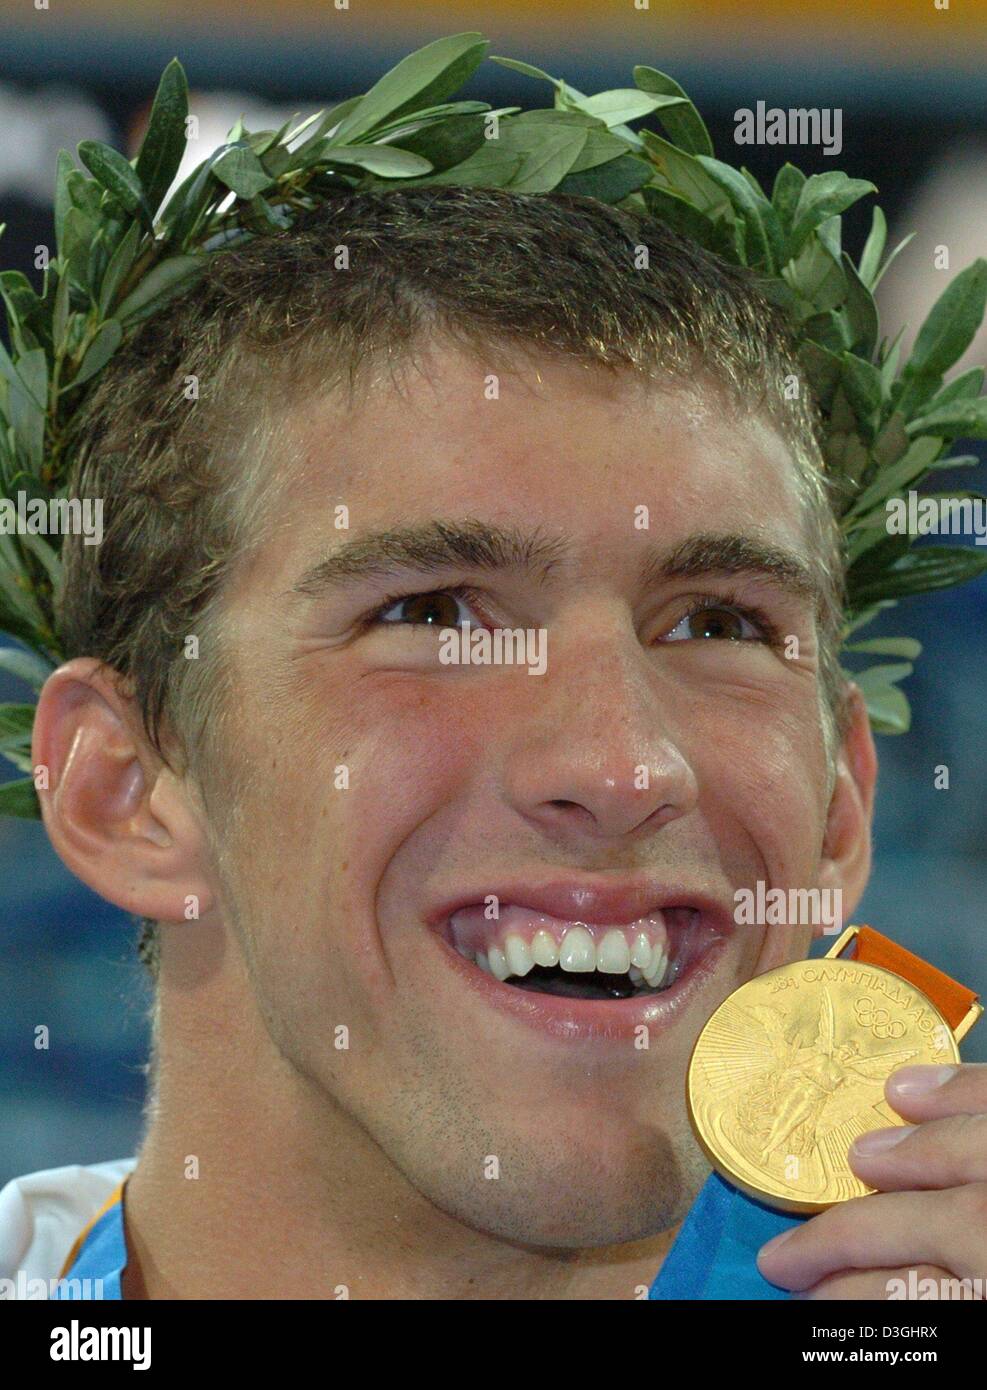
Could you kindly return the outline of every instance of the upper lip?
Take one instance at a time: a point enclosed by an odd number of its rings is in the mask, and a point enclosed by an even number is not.
[[[733,910],[714,896],[686,885],[650,878],[608,878],[584,876],[577,878],[486,882],[450,895],[429,912],[427,920],[431,927],[442,926],[458,909],[483,904],[488,897],[495,896],[501,906],[511,904],[529,908],[564,921],[603,925],[628,925],[656,910],[677,907],[694,908],[723,931],[733,927]]]

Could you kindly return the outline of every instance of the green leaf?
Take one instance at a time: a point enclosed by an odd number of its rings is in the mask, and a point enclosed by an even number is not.
[[[465,161],[485,144],[486,120],[487,113],[453,117],[428,125],[413,133],[402,137],[401,148],[425,159],[436,173],[443,172]]]
[[[980,326],[987,306],[987,260],[980,258],[955,277],[936,302],[919,331],[910,357],[903,374],[907,378],[917,375],[941,377],[967,349]]]
[[[193,234],[213,193],[209,186],[214,165],[225,153],[227,146],[220,146],[194,169],[172,194],[160,216],[161,225],[173,246],[182,246]]]
[[[160,262],[151,269],[117,309],[117,317],[124,327],[130,326],[149,316],[170,299],[191,287],[206,268],[208,257],[206,253],[191,255],[179,255]]]
[[[0,703],[0,750],[4,743],[13,740],[20,740],[26,735],[29,740],[32,730],[36,705],[23,703]]]
[[[101,370],[120,344],[123,336],[122,327],[118,319],[114,318],[105,321],[100,327],[86,352],[78,371],[72,381],[64,386],[62,390],[72,389],[83,384]]]
[[[853,678],[863,689],[867,686],[892,685],[903,679],[907,678],[913,671],[913,665],[909,660],[896,663],[875,665],[855,674]]]
[[[75,205],[68,209],[63,223],[62,252],[59,264],[65,268],[63,272],[88,292],[89,288],[88,271],[90,244],[96,233],[96,224]]]
[[[887,230],[886,219],[880,207],[875,205],[872,212],[872,225],[859,262],[859,276],[864,285],[873,290],[886,242]]]
[[[684,198],[668,190],[649,185],[643,189],[643,195],[650,214],[675,231],[692,239],[707,247],[711,245],[716,230],[713,223]]]
[[[793,254],[799,250],[812,231],[829,218],[844,211],[868,193],[877,192],[876,187],[868,181],[850,178],[839,170],[809,177],[802,188],[794,214],[791,235],[791,247]]]
[[[987,555],[971,546],[943,546],[923,545],[906,553],[885,572],[877,574],[853,593],[854,603],[859,606],[868,604],[878,599],[903,597],[958,585],[978,577],[987,571]]]
[[[944,386],[928,403],[927,414],[957,400],[976,399],[980,394],[984,383],[985,371],[984,367],[973,367],[962,373]]]
[[[893,495],[918,482],[925,474],[941,447],[939,440],[915,440],[900,459],[879,470],[876,477],[857,499],[844,520],[845,526],[856,517],[865,515],[874,507]]]
[[[54,668],[35,652],[5,646],[0,648],[0,670],[26,683],[39,692]]]
[[[906,427],[908,435],[939,435],[946,438],[965,438],[978,439],[987,438],[987,398],[982,397],[975,400],[955,400],[910,422]]]
[[[441,172],[427,175],[420,179],[410,181],[402,186],[414,186],[418,184],[493,187],[507,188],[518,174],[524,162],[524,156],[513,149],[506,148],[500,140],[484,140],[479,148],[463,162]]]
[[[916,233],[909,233],[890,254],[870,286],[872,293],[875,292],[883,277],[902,251],[906,248],[915,237]]]
[[[557,186],[556,192],[591,197],[603,202],[613,205],[618,203],[647,184],[651,177],[651,168],[643,161],[630,153],[619,158],[580,172],[572,172],[565,176]]]
[[[790,163],[786,163],[778,170],[772,192],[772,203],[781,226],[786,233],[791,230],[795,212],[806,178],[801,171]]]
[[[614,139],[599,128],[595,120],[581,113],[552,110],[536,110],[513,117],[501,123],[499,139],[484,140],[484,146],[461,165],[414,181],[418,183],[511,187],[512,191],[534,193],[554,190],[567,174],[577,167],[588,137],[598,134],[608,140]],[[621,142],[614,140],[614,146],[620,148]]]
[[[649,94],[685,98],[685,104],[674,107],[665,107],[659,113],[659,119],[672,142],[690,154],[713,156],[714,148],[706,126],[700,114],[678,83],[671,77],[647,65],[638,65],[633,68],[634,81],[641,90]]]
[[[0,816],[11,816],[28,819],[41,819],[41,809],[34,786],[33,778],[27,777],[0,784]]]
[[[912,662],[918,658],[922,650],[922,644],[915,639],[904,637],[889,637],[870,639],[855,643],[845,643],[842,650],[868,653],[876,655],[896,656]]]
[[[66,274],[59,277],[55,298],[52,325],[53,342],[57,345],[61,344],[65,334],[69,308],[69,279]]]
[[[775,272],[782,252],[781,231],[772,205],[760,191],[756,193],[742,173],[726,164],[707,156],[697,156],[697,160],[710,176],[726,193],[745,221],[747,232],[748,261],[750,265],[763,266],[770,274]]]
[[[872,427],[876,424],[882,401],[882,382],[879,370],[870,363],[852,353],[846,352],[842,356],[842,371],[841,378],[844,391],[857,417],[865,426]],[[868,437],[872,437],[874,429],[868,428]]]
[[[73,205],[68,189],[68,175],[77,169],[74,160],[68,151],[61,149],[57,156],[54,198],[54,217],[56,254],[61,261],[63,253],[63,241],[65,217]]]
[[[543,70],[523,61],[500,56],[490,55],[490,61],[530,77],[547,81],[553,85],[558,85],[559,80]]]
[[[554,121],[534,122],[519,116],[509,123],[501,138],[506,147],[521,154],[523,162],[511,185],[512,191],[528,193],[551,192],[573,168],[586,144],[588,132],[585,127],[574,123],[573,118],[568,112],[547,113],[527,113],[528,116],[543,115],[556,117]]]
[[[801,345],[799,354],[808,374],[810,386],[823,410],[827,411],[831,408],[833,396],[837,386],[843,380],[845,368],[843,357],[808,339]]]
[[[670,190],[692,203],[700,212],[715,217],[732,210],[732,204],[724,190],[703,167],[698,158],[685,153],[674,145],[649,131],[641,131],[641,138],[662,179],[666,182]]]
[[[862,688],[870,722],[874,732],[888,734],[904,734],[910,729],[911,715],[909,703],[903,692],[895,686],[875,683]]]
[[[124,210],[131,215],[141,214],[149,230],[153,232],[153,221],[142,184],[135,170],[125,157],[110,146],[94,140],[84,140],[78,144],[79,158],[104,188],[116,198]]]
[[[8,412],[22,457],[32,472],[40,474],[43,458],[43,443],[46,420],[48,379],[47,353],[41,347],[20,356],[16,365],[16,380],[10,382],[8,390]]]
[[[89,178],[80,170],[74,169],[67,175],[67,189],[71,202],[91,220],[98,222],[102,219],[104,208],[103,199],[110,196],[102,184],[95,178]]]
[[[406,57],[380,79],[342,122],[336,135],[340,141],[352,142],[388,118],[394,118],[416,104],[423,108],[444,101],[464,84],[480,64],[489,44],[478,32],[467,32],[439,39]]]
[[[112,255],[102,278],[98,306],[100,317],[105,316],[120,285],[133,264],[141,237],[140,222],[134,221]]]
[[[342,147],[333,146],[325,153],[330,166],[356,167],[365,169],[379,177],[392,178],[403,178],[420,177],[430,172],[432,167],[428,160],[399,147],[387,145],[359,145]]]
[[[834,258],[830,250],[817,237],[810,237],[796,258],[782,268],[783,279],[795,289],[808,307],[808,317],[837,308],[845,302],[847,295],[846,278],[841,261]]]
[[[188,113],[188,88],[185,72],[177,58],[173,58],[163,71],[152,106],[147,128],[137,157],[136,168],[137,179],[145,191],[147,203],[152,213],[156,212],[178,172],[186,147],[186,120]]]
[[[660,109],[675,105],[688,105],[688,100],[683,97],[659,95],[652,95],[633,88],[617,89],[578,99],[576,103],[578,109],[604,122],[610,128],[650,114]]]
[[[276,181],[247,144],[229,146],[213,166],[212,172],[224,185],[247,201],[272,185]]]
[[[845,312],[852,337],[852,346],[861,356],[869,361],[875,351],[879,330],[878,314],[875,302],[870,292],[859,276],[851,258],[843,251],[842,262],[848,292],[845,307]]]

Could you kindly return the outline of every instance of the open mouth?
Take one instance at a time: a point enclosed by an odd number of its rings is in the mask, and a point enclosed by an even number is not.
[[[496,921],[488,921],[483,903],[456,910],[447,920],[444,936],[459,954],[502,983],[527,991],[575,999],[616,1001],[658,995],[668,990],[721,935],[698,908],[668,905],[626,924],[605,924],[563,920],[521,905],[502,903]]]

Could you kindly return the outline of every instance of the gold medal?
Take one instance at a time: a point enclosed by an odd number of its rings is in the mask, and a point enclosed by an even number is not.
[[[872,1190],[855,1177],[847,1161],[848,1148],[859,1133],[906,1123],[884,1100],[884,1081],[900,1065],[959,1062],[959,1042],[984,1012],[974,993],[869,927],[849,927],[824,958],[795,961],[754,978],[735,990],[710,1017],[696,1042],[687,1074],[687,1105],[697,1139],[716,1171],[759,1202],[782,1211],[809,1215]]]

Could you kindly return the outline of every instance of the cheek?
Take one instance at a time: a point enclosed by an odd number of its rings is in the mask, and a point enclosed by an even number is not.
[[[826,762],[821,728],[812,708],[791,709],[776,705],[756,711],[736,708],[715,718],[715,738],[708,739],[701,761],[700,785],[711,789],[721,811],[741,827],[754,846],[769,877],[778,883],[793,876],[799,881],[811,881],[817,868],[825,823]]]

